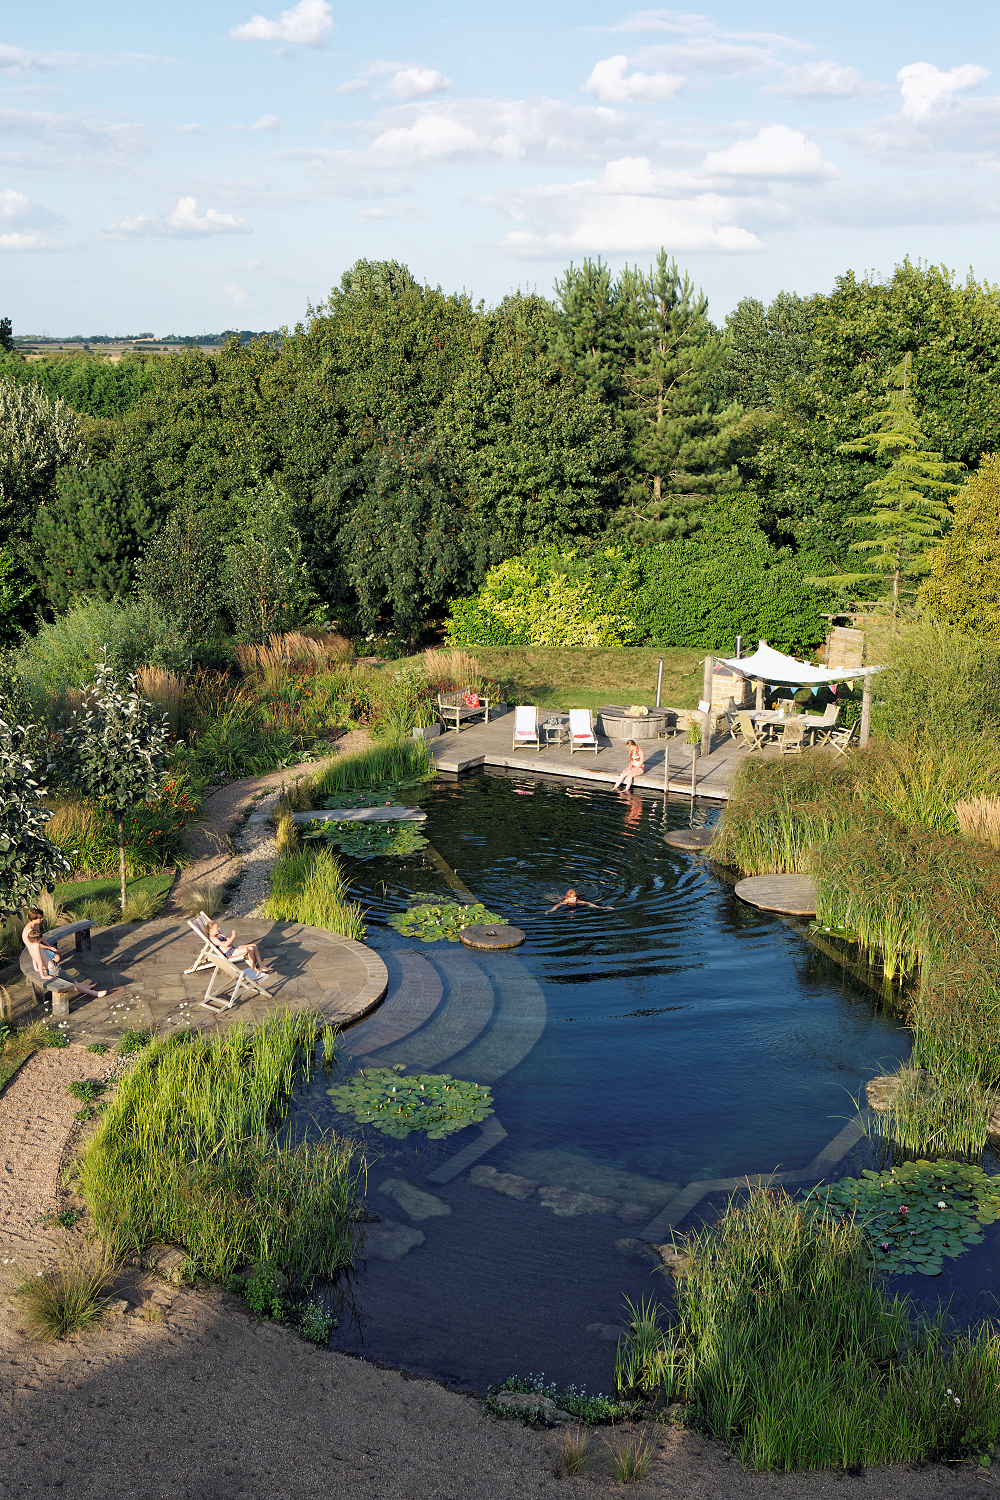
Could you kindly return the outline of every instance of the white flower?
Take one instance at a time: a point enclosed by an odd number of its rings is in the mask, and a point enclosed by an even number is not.
[[[948,1206],[944,1200],[940,1200],[937,1205],[939,1209],[944,1209]]]
[[[951,1396],[953,1393],[951,1388],[946,1388],[946,1395]]]
[[[959,1398],[955,1397],[957,1398],[953,1398],[956,1406],[960,1406],[960,1402]]]

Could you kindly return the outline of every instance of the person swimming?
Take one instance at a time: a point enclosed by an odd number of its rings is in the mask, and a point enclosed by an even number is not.
[[[614,909],[597,904],[580,897],[575,888],[570,887],[567,891],[565,896],[551,908],[548,908],[547,915],[565,906],[570,908],[581,907],[587,907],[606,912]]]

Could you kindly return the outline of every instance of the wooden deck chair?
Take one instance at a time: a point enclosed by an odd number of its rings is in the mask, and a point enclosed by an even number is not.
[[[744,744],[750,753],[764,750],[765,740],[763,735],[754,723],[751,712],[745,711],[740,711],[737,716],[742,737]]]
[[[242,986],[252,993],[266,996],[270,993],[251,976],[254,972],[247,961],[246,972],[241,971],[234,962],[221,953],[207,938],[207,917],[201,912],[197,920],[188,920],[188,925],[203,941],[203,946],[195,965],[184,972],[191,973],[211,967],[212,973],[204,997],[199,1005],[217,1014],[232,1007]],[[231,995],[227,998],[221,994],[213,994],[213,988],[217,977],[220,973],[235,981]]]
[[[594,749],[596,755],[600,750],[593,726],[591,709],[569,709],[570,729],[570,750],[571,756],[575,749]]]
[[[536,706],[515,706],[515,721],[513,733],[512,750],[533,743],[540,752],[542,747],[537,720],[538,710]]]
[[[833,729],[826,736],[824,744],[832,747],[838,755],[844,755],[851,746],[855,735],[861,724],[857,720],[850,728]]]

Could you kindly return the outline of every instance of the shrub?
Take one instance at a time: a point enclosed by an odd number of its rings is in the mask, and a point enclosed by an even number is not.
[[[1000,647],[982,638],[968,636],[947,624],[927,616],[901,622],[872,641],[866,650],[870,660],[885,662],[887,670],[876,675],[873,684],[872,728],[899,741],[911,742],[926,739],[938,747],[954,739],[994,733],[1000,728]]]
[[[68,465],[57,474],[54,496],[37,514],[32,529],[32,545],[27,554],[27,563],[50,607],[61,611],[75,598],[92,593],[106,599],[130,595],[132,575],[143,541],[154,533],[161,517],[146,498],[128,485],[123,472],[104,462],[83,468]]]
[[[563,553],[552,547],[538,547],[521,557],[511,558],[490,569],[478,594],[473,599],[452,599],[447,630],[448,643],[457,647],[518,645],[598,647],[631,644],[635,633],[627,602],[639,581],[639,570],[621,549],[611,548],[594,555]]]
[[[15,663],[36,716],[42,716],[53,701],[64,701],[67,694],[93,682],[103,647],[107,646],[107,661],[120,673],[128,675],[144,664],[178,672],[187,662],[187,652],[174,627],[154,600],[107,600],[88,597],[72,604],[65,614],[48,623],[42,624],[34,637],[26,641],[16,654]]]

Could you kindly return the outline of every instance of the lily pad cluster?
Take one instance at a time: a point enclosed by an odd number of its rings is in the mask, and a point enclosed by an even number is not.
[[[362,861],[380,857],[402,857],[416,853],[428,846],[428,840],[421,835],[418,824],[409,821],[326,823],[318,836],[339,847],[342,853]]]
[[[355,810],[363,808],[382,807],[397,803],[400,791],[420,784],[429,777],[421,777],[405,781],[386,783],[375,786],[351,789],[338,793],[331,794],[323,804],[325,809],[334,810],[342,808]]]
[[[821,1210],[836,1215],[854,1216],[869,1242],[875,1266],[897,1273],[919,1272],[930,1277],[941,1274],[944,1256],[958,1257],[969,1246],[983,1241],[982,1227],[1000,1219],[1000,1179],[988,1176],[979,1166],[948,1160],[933,1162],[919,1159],[881,1173],[865,1169],[860,1179],[847,1177],[816,1194]]]
[[[441,1139],[474,1123],[480,1123],[493,1112],[493,1100],[488,1088],[475,1083],[456,1079],[447,1074],[400,1077],[404,1064],[389,1068],[362,1069],[349,1083],[328,1089],[336,1109],[390,1137],[401,1139],[416,1131],[425,1131],[430,1139]]]
[[[484,924],[508,925],[508,919],[491,912],[481,903],[466,905],[455,903],[416,903],[404,913],[399,913],[389,918],[389,925],[406,937],[417,938],[423,942],[446,941],[457,942],[463,929],[471,925]]]

